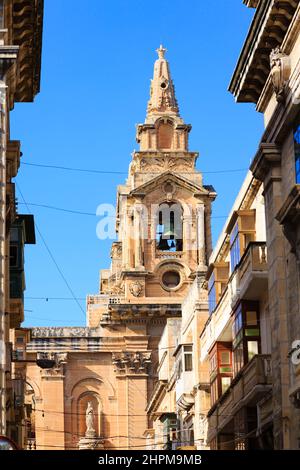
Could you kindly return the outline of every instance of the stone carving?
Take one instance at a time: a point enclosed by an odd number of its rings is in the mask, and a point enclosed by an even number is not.
[[[170,169],[175,169],[178,171],[184,171],[193,168],[194,164],[194,161],[190,159],[186,158],[179,158],[170,157],[167,161],[167,168]]]
[[[137,281],[133,282],[132,282],[129,287],[130,292],[134,297],[138,297],[141,296],[143,290],[143,286],[141,282]]]
[[[32,328],[31,332],[33,338],[58,337],[85,337],[90,335],[90,329],[85,327],[67,327],[63,328],[51,327],[35,327],[37,328]]]
[[[94,411],[92,405],[92,404],[89,400],[86,410],[86,432],[85,436],[88,437],[95,437],[96,433],[95,429],[94,428]]]
[[[284,99],[285,90],[287,82],[289,78],[291,71],[290,59],[288,55],[284,54],[281,50],[279,46],[272,50],[270,57],[271,75],[273,87],[276,94],[277,100],[278,102],[282,102]]]
[[[137,352],[133,353],[127,352],[120,353],[113,353],[112,358],[112,362],[115,367],[115,371],[121,373],[147,373],[147,369],[151,361],[151,352],[143,352],[145,353]]]
[[[159,171],[163,169],[165,165],[165,163],[164,159],[160,158],[143,158],[140,163],[140,164],[142,171]]]
[[[203,442],[203,445],[207,445],[208,424],[208,421],[206,416],[202,414],[200,416],[199,428],[199,432],[200,438]]]
[[[112,295],[118,295],[123,296],[125,293],[125,285],[116,285],[112,287],[110,291]]]
[[[158,157],[152,157],[142,158],[140,161],[140,167],[141,171],[154,172],[160,172],[170,170],[179,171],[177,172],[183,171],[187,171],[193,169],[195,164],[195,158],[188,158],[172,156],[166,154],[166,155]]]
[[[41,361],[45,360],[54,361],[54,363],[53,367],[46,369],[41,369],[41,375],[44,377],[52,377],[54,378],[62,375],[63,373],[63,367],[67,362],[67,353],[42,352],[38,352],[37,355],[37,361]]]
[[[114,259],[120,259],[122,256],[122,244],[120,243],[113,243],[111,251],[111,258]]]

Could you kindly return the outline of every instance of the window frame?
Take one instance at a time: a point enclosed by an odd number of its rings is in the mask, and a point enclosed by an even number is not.
[[[184,372],[192,372],[193,370],[193,346],[191,345],[183,345],[183,366]],[[187,366],[187,365],[190,360],[190,363],[188,367]]]
[[[216,342],[214,346],[210,351],[209,355],[210,369],[210,380],[211,402],[211,407],[215,404],[227,390],[230,386],[231,381],[233,376],[232,372],[233,364],[232,350],[232,346],[230,342]],[[222,357],[223,353],[229,353],[229,361],[223,362]],[[229,384],[224,391],[223,382],[222,384],[224,378],[229,380]]]
[[[240,236],[239,225],[237,220],[230,234],[230,262],[231,272],[234,272],[235,269],[239,263],[241,258]]]
[[[258,354],[261,354],[261,332],[260,325],[259,302],[255,301],[241,301],[236,308],[233,314],[233,321],[232,332],[233,340],[232,344],[233,358],[233,376],[235,377],[252,359],[255,355],[250,356],[248,343],[257,342],[257,346]],[[247,313],[251,313],[256,313],[256,325],[251,322],[247,323]]]
[[[296,184],[300,184],[300,123],[299,123],[293,133],[294,146],[295,162],[295,180]]]
[[[215,309],[217,305],[217,297],[216,286],[215,275],[213,271],[208,281],[208,292],[209,310],[209,314],[211,315]]]

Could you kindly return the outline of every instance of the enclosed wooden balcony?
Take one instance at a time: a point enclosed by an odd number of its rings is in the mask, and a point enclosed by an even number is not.
[[[258,300],[266,291],[268,287],[267,249],[265,242],[250,242],[239,264],[238,273],[238,283],[239,297],[248,300]]]
[[[238,374],[233,380],[229,388],[213,406],[208,413],[209,423],[209,442],[230,423],[238,411],[243,407],[254,407],[266,394],[271,389],[272,379],[272,372],[270,355],[256,355]]]

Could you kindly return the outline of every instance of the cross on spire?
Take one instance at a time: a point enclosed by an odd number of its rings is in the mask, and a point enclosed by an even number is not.
[[[167,51],[167,49],[162,46],[164,45],[159,45],[161,46],[157,49],[156,50],[156,51],[158,54],[159,59],[163,59],[165,58],[165,54]]]

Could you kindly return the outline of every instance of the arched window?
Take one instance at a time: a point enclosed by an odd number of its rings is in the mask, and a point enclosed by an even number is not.
[[[183,214],[182,208],[180,204],[172,203],[164,203],[159,206],[158,214],[158,218],[156,228],[156,246],[157,250],[162,251],[174,252],[178,251],[182,251],[183,247],[182,222],[182,218]]]
[[[163,122],[162,120],[159,124],[158,131],[158,149],[171,149],[172,145],[174,131],[174,127],[171,121]]]

